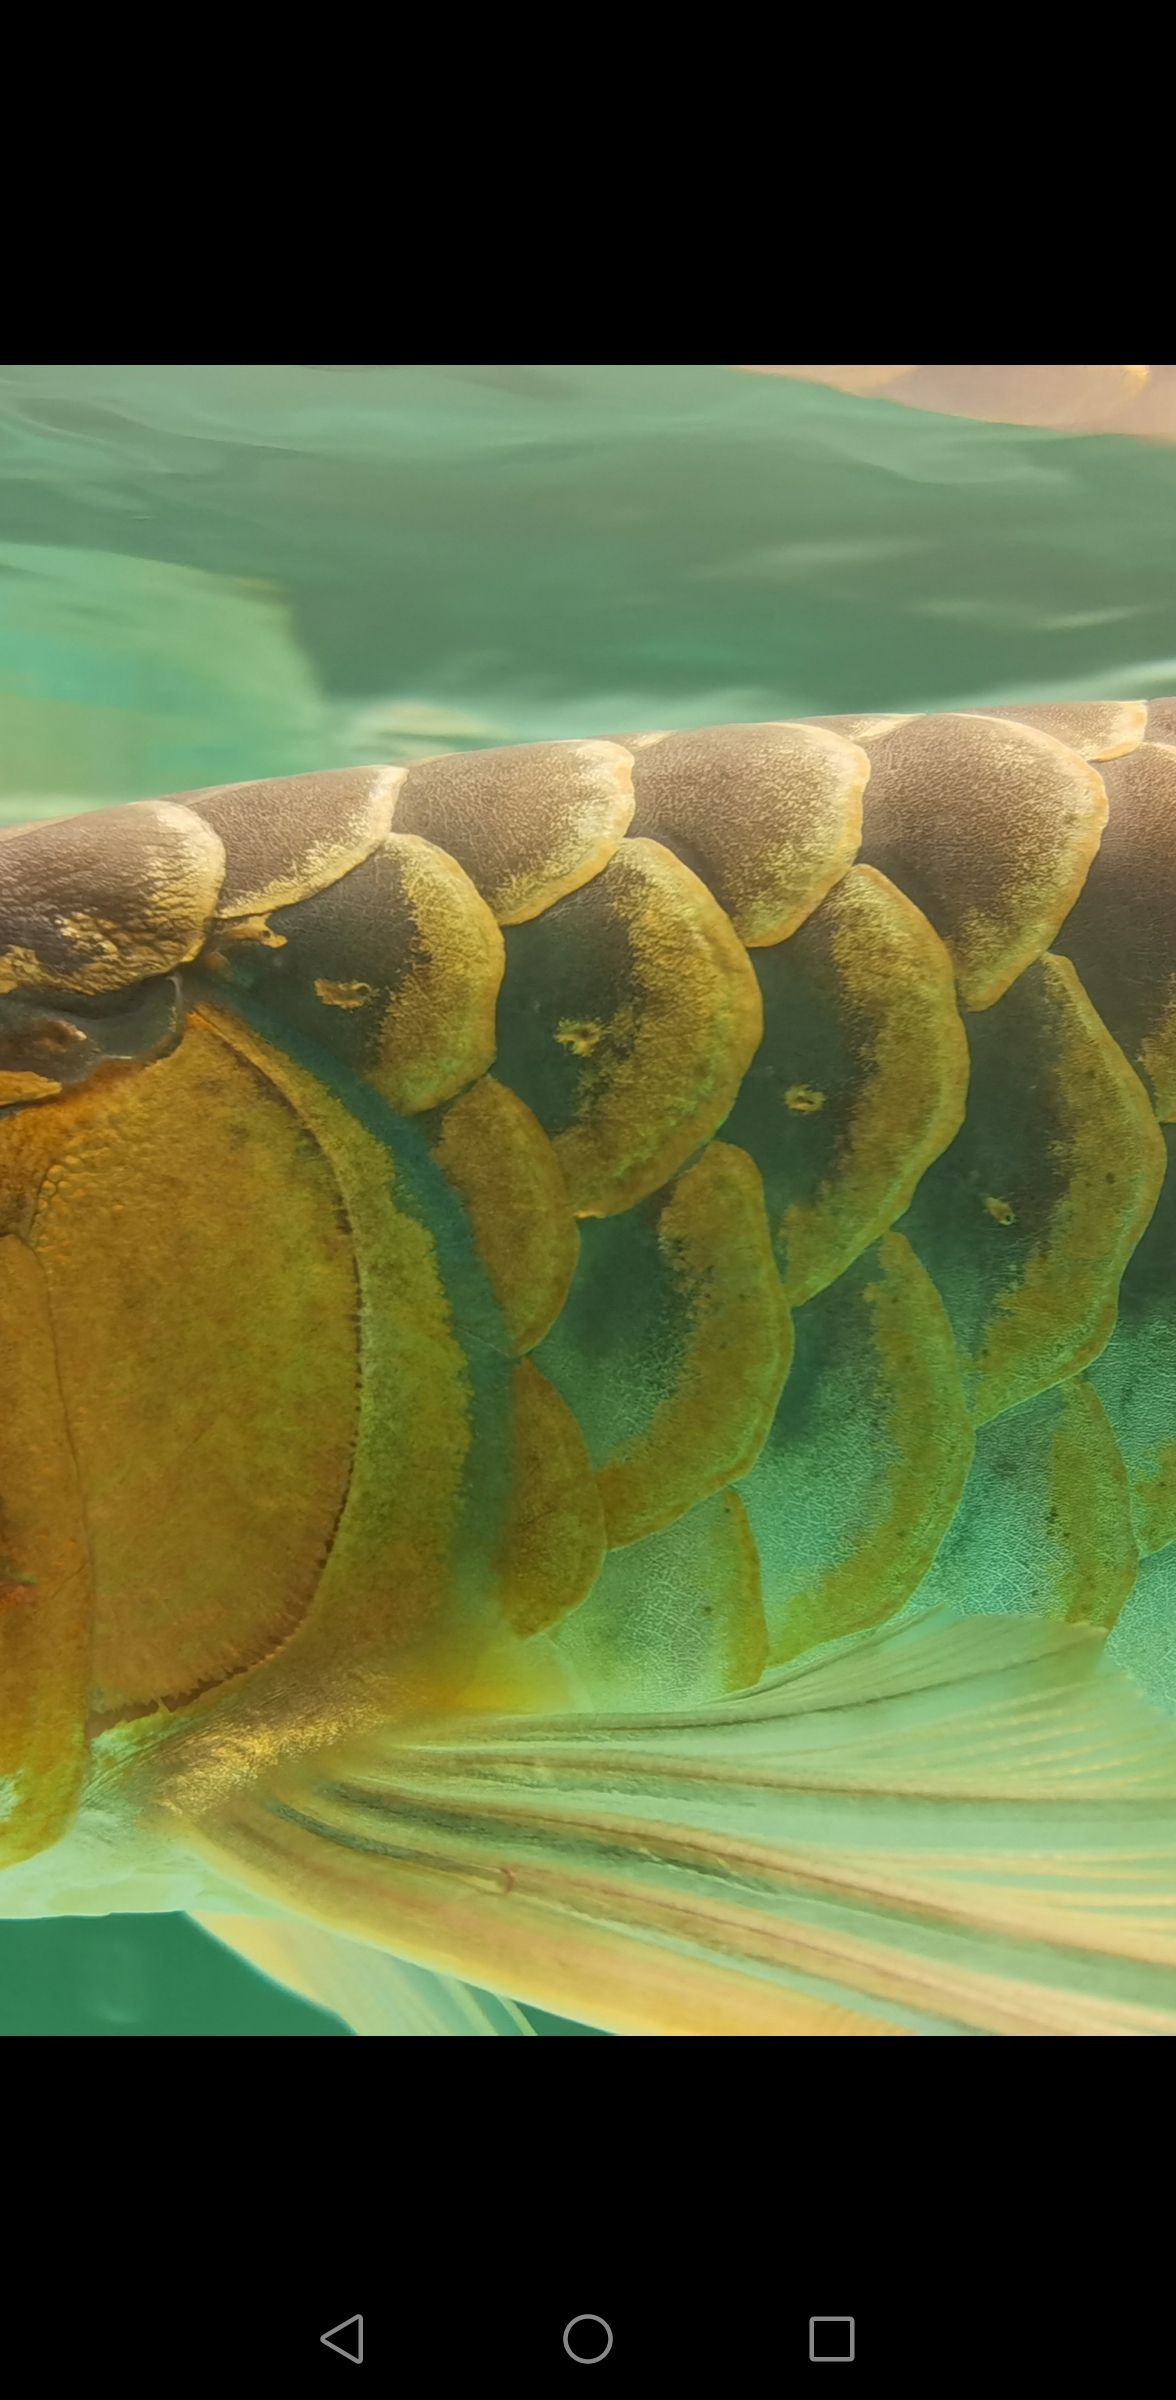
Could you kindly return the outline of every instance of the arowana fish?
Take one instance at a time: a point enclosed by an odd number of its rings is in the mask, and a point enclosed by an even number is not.
[[[20,829],[0,839],[0,1915],[187,1908],[259,1964],[369,2032],[528,2032],[520,2002],[626,2033],[1176,2032],[1176,1201],[1166,1163],[1176,1121],[1176,701],[755,725],[532,746],[205,791]]]

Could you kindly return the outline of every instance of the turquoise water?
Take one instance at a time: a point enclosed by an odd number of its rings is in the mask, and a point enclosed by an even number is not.
[[[939,708],[1071,695],[1145,697],[1176,688],[1176,449],[968,423],[715,367],[255,368],[0,368],[0,822],[254,776],[527,739],[851,710]],[[276,1990],[179,1918],[0,1926],[0,2033],[342,2033],[338,2023]]]

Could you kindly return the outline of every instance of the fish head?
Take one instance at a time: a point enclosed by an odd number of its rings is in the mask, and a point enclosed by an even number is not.
[[[22,829],[0,840],[0,1347],[6,1366],[0,1432],[0,1861],[19,1862],[62,1840],[88,1792],[160,1749],[195,1751],[223,1781],[369,1717],[424,1704],[478,1652],[509,1493],[511,1347],[461,1205],[420,1124],[488,1065],[503,943],[495,920],[456,864],[413,838],[388,848],[387,827],[400,770],[372,769],[142,804]],[[300,976],[299,907],[340,887],[368,858],[387,923],[411,958],[421,913],[458,968],[435,1007],[417,978],[390,1033],[406,973],[373,968],[371,912],[325,930]],[[270,845],[261,869],[248,845],[260,826]],[[468,1005],[466,1031],[452,1021],[452,992]]]

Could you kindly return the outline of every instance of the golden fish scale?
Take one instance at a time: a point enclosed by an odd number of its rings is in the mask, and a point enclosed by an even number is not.
[[[265,785],[250,787],[249,864],[234,877],[234,808],[201,794],[172,798],[224,841],[230,903],[213,921],[184,985],[209,1025],[251,996],[379,1092],[410,1041],[415,1072],[393,1086],[445,1177],[501,1312],[504,1350],[530,1367],[499,1559],[504,1624],[553,1650],[591,1700],[596,1657],[614,1701],[621,1625],[634,1705],[741,1686],[768,1659],[874,1624],[916,1596],[989,1472],[987,1428],[1075,1379],[1097,1421],[1103,1514],[1081,1488],[1082,1445],[1069,1420],[1046,1442],[1025,1504],[1058,1554],[1033,1589],[1048,1612],[1082,1613],[1083,1579],[1110,1558],[1121,1608],[1125,1525],[1174,1536],[1176,1424],[1142,1429],[1096,1364],[1113,1353],[1119,1285],[1157,1207],[1176,1077],[1176,932],[1154,843],[1154,815],[1176,798],[1176,756],[1160,702],[1151,739],[1143,703],[731,728],[460,756],[448,805],[445,765],[317,780],[319,815],[275,784],[273,871],[266,870]],[[0,1193],[16,1231],[33,1124],[54,1105],[20,1088],[0,1129]],[[44,990],[27,875],[21,885],[21,945],[0,940],[10,989]],[[445,921],[423,915],[428,850],[447,875]],[[396,860],[396,922],[379,909]],[[1133,950],[1121,937],[1132,908],[1143,930]],[[50,879],[54,828],[36,829]],[[149,897],[138,947],[153,958]],[[432,1282],[430,1340],[443,1341]],[[428,829],[454,829],[451,855]]]

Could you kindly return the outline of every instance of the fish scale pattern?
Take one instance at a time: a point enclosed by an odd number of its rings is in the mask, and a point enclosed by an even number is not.
[[[339,1456],[357,1441],[351,1361],[316,1315],[396,1309],[399,1347],[380,1370],[421,1450],[397,1589],[441,1573],[460,1506],[482,1525],[484,1576],[511,1636],[543,1650],[584,1706],[678,1707],[749,1687],[770,1666],[922,1607],[1009,1611],[1115,1626],[1149,1561],[1176,1539],[1176,1361],[1167,1133],[1176,1118],[1176,756],[1166,705],[1077,703],[999,713],[831,719],[540,745],[172,798],[89,823],[34,827],[0,847],[0,1234],[32,1240],[55,1292],[70,1268],[59,1191],[136,1051],[127,1016],[143,1003],[145,1088],[204,1110],[208,1176],[236,1144],[223,1058],[294,1112],[301,1137],[335,1159],[337,1095],[398,1158],[396,1279],[361,1273],[357,1304],[341,1242],[295,1226],[290,1261],[322,1250],[313,1307],[271,1266],[253,1340],[316,1341],[329,1375],[300,1393],[299,1559],[268,1548],[242,1623],[168,1641],[167,1675],[128,1620],[129,1567],[107,1536],[101,1699],[109,1716],[212,1686],[291,1640],[290,1614],[346,1521]],[[364,1160],[349,1151],[348,1223],[367,1205]],[[334,1077],[318,1117],[303,1090]]]

